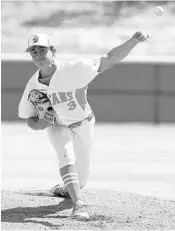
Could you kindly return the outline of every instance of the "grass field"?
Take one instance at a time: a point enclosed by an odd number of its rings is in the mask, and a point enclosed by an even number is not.
[[[175,167],[175,148],[174,144],[175,126],[172,125],[168,126],[163,125],[159,126],[145,125],[127,125],[105,124],[97,124],[95,132],[96,141],[94,153],[92,157],[92,168],[90,177],[88,182],[87,187],[97,190],[101,188],[106,189],[133,192],[145,195],[150,195],[170,199],[175,199]],[[12,123],[12,124],[2,123],[2,189],[26,189],[43,190],[51,188],[55,184],[57,184],[60,180],[58,169],[57,157],[50,144],[45,133],[41,130],[36,132],[29,129],[23,124]]]

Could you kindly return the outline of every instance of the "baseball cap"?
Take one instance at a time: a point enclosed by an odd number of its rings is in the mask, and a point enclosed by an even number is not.
[[[26,50],[26,52],[29,52],[31,47],[36,46],[40,46],[49,47],[53,46],[53,43],[51,38],[47,35],[43,33],[37,33],[35,34],[30,37],[29,36],[28,42],[28,46]]]

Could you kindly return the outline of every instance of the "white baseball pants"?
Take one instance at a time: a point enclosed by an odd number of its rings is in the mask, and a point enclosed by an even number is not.
[[[93,151],[94,141],[94,133],[95,117],[93,117],[91,121],[85,120],[83,121],[81,125],[73,129],[71,129],[65,126],[55,125],[51,126],[47,129],[47,133],[50,140],[58,156],[59,165],[59,169],[67,165],[75,165],[79,179],[80,187],[84,187],[85,185],[90,172],[91,155]]]

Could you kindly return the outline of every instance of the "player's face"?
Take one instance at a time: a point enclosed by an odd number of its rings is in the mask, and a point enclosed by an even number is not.
[[[52,61],[52,57],[53,55],[51,51],[48,47],[39,46],[35,46],[31,48],[30,53],[31,56],[35,64],[39,67],[46,66],[44,65],[49,65]]]

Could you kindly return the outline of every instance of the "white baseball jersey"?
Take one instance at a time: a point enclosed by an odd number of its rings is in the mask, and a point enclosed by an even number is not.
[[[95,60],[81,60],[65,62],[59,61],[57,63],[57,68],[50,81],[49,86],[46,85],[39,82],[39,70],[31,77],[27,84],[20,102],[19,107],[18,115],[22,118],[27,118],[38,115],[32,103],[28,99],[29,92],[33,89],[37,89],[46,93],[51,102],[56,114],[57,122],[68,126],[73,123],[83,120],[91,113],[91,108],[87,100],[87,85],[95,78],[98,73],[98,69],[100,64],[100,58]]]

